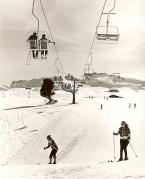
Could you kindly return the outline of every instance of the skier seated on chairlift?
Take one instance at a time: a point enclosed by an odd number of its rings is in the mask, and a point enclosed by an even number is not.
[[[30,48],[32,51],[32,55],[34,59],[38,58],[38,37],[36,32],[35,32],[31,35],[30,35],[27,41],[28,43],[29,41],[30,47]]]
[[[55,46],[55,42],[51,42],[51,41],[47,39],[45,34],[43,34],[39,42],[40,42],[40,46],[41,56],[42,60],[43,58],[47,59],[48,51],[48,43],[53,43]]]

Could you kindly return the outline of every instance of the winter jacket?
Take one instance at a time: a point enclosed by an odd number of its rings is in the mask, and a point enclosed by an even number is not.
[[[58,150],[58,146],[56,144],[52,138],[50,142],[48,142],[48,144],[47,148],[51,147],[52,149],[57,150]]]
[[[31,35],[28,39],[28,40],[30,44],[30,48],[33,49],[37,49],[38,47],[37,36],[33,35]]]
[[[51,43],[51,41],[46,38],[41,38],[40,41],[40,49],[47,49],[48,42],[49,43]]]
[[[120,135],[120,139],[130,140],[130,129],[126,126],[125,128],[121,127],[119,129],[118,134]]]

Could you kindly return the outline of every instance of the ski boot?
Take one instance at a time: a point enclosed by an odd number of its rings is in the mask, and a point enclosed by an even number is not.
[[[128,157],[125,157],[124,160],[128,160]]]
[[[123,161],[123,159],[121,158],[119,158],[118,162]]]

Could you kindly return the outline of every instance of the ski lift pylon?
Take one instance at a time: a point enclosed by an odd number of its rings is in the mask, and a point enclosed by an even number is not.
[[[92,67],[93,57],[93,53],[91,51],[89,54],[90,58],[90,62],[85,64],[84,73],[85,74],[92,74],[94,71]]]

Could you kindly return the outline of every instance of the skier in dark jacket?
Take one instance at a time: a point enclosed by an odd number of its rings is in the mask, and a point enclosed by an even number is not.
[[[38,37],[36,32],[34,32],[33,35],[30,35],[27,41],[28,42],[30,43],[30,48],[32,51],[33,58],[38,58]]]
[[[120,127],[118,132],[117,133],[113,132],[113,135],[120,135],[120,157],[118,161],[122,161],[123,159],[123,150],[125,154],[125,156],[124,160],[128,160],[127,151],[127,147],[130,141],[130,139],[131,135],[130,130],[127,123],[124,121],[121,122],[121,127]]]
[[[52,158],[54,158],[54,160],[53,164],[56,164],[56,154],[58,150],[58,147],[55,142],[51,137],[50,134],[48,137],[47,135],[48,145],[47,147],[44,147],[44,150],[48,149],[50,146],[52,149],[52,150],[49,156],[50,161],[49,164],[52,164]]]
[[[47,39],[45,34],[43,34],[40,40],[40,44],[41,56],[42,59],[45,58],[47,59],[48,51],[48,44],[53,43],[55,46],[55,42],[51,42],[51,41]]]

